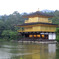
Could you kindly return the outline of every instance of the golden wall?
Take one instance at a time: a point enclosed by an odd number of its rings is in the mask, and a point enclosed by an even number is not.
[[[29,23],[36,22],[41,22],[48,23],[52,23],[52,21],[50,20],[47,19],[49,18],[37,17],[31,17],[33,18],[29,18],[28,20],[25,20],[25,23]]]
[[[56,31],[56,27],[48,26],[34,26],[32,27],[25,27],[23,31],[18,30],[20,31],[17,32],[35,32],[39,31],[48,32],[55,32]]]
[[[37,22],[38,22],[38,17],[33,17],[31,18],[27,19],[29,20],[25,20],[25,23]]]
[[[52,27],[44,26],[40,26],[40,31],[44,31],[47,32],[45,31],[50,32],[55,32],[56,31],[56,27]]]

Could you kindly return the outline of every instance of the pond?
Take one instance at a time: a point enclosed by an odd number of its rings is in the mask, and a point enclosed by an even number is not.
[[[0,42],[0,59],[59,59],[59,44],[31,44],[33,43],[29,44],[23,44],[16,42]]]

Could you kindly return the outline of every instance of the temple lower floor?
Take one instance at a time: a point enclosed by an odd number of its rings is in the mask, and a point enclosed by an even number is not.
[[[31,38],[42,39],[51,40],[55,40],[56,38],[56,33],[54,32],[20,32],[22,36],[24,36],[26,38]]]

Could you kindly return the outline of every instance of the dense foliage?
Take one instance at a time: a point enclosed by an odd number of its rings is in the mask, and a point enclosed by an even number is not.
[[[13,13],[13,14],[1,16],[0,19],[0,40],[1,38],[5,39],[9,39],[7,40],[12,39],[17,39],[18,37],[17,29],[19,28],[15,27],[17,24],[21,24],[24,23],[24,22],[26,18],[23,18],[22,15],[26,15],[26,13],[21,14],[16,11]]]
[[[10,39],[19,38],[15,36],[17,36],[17,29],[19,28],[15,27],[15,25],[25,23],[23,22],[27,19],[25,18],[23,18],[22,15],[26,15],[27,13],[20,14],[19,12],[15,11],[15,12],[9,15],[6,15],[0,16],[0,38]],[[53,12],[47,12],[45,13],[52,14],[56,17],[51,18],[52,22],[56,24],[59,24],[59,11],[57,10]]]
[[[56,39],[59,43],[59,28],[57,28],[56,31]]]

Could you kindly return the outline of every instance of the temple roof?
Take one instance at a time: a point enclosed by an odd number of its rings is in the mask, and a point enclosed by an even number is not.
[[[38,11],[31,13],[23,16],[23,17],[27,18],[25,17],[29,17],[40,16],[51,17],[55,16],[53,15],[52,15],[39,11]]]
[[[34,22],[36,23],[26,23],[19,25],[15,25],[18,26],[22,26],[31,25],[42,24],[50,25],[54,25],[58,26],[58,24],[46,23],[38,22]]]

